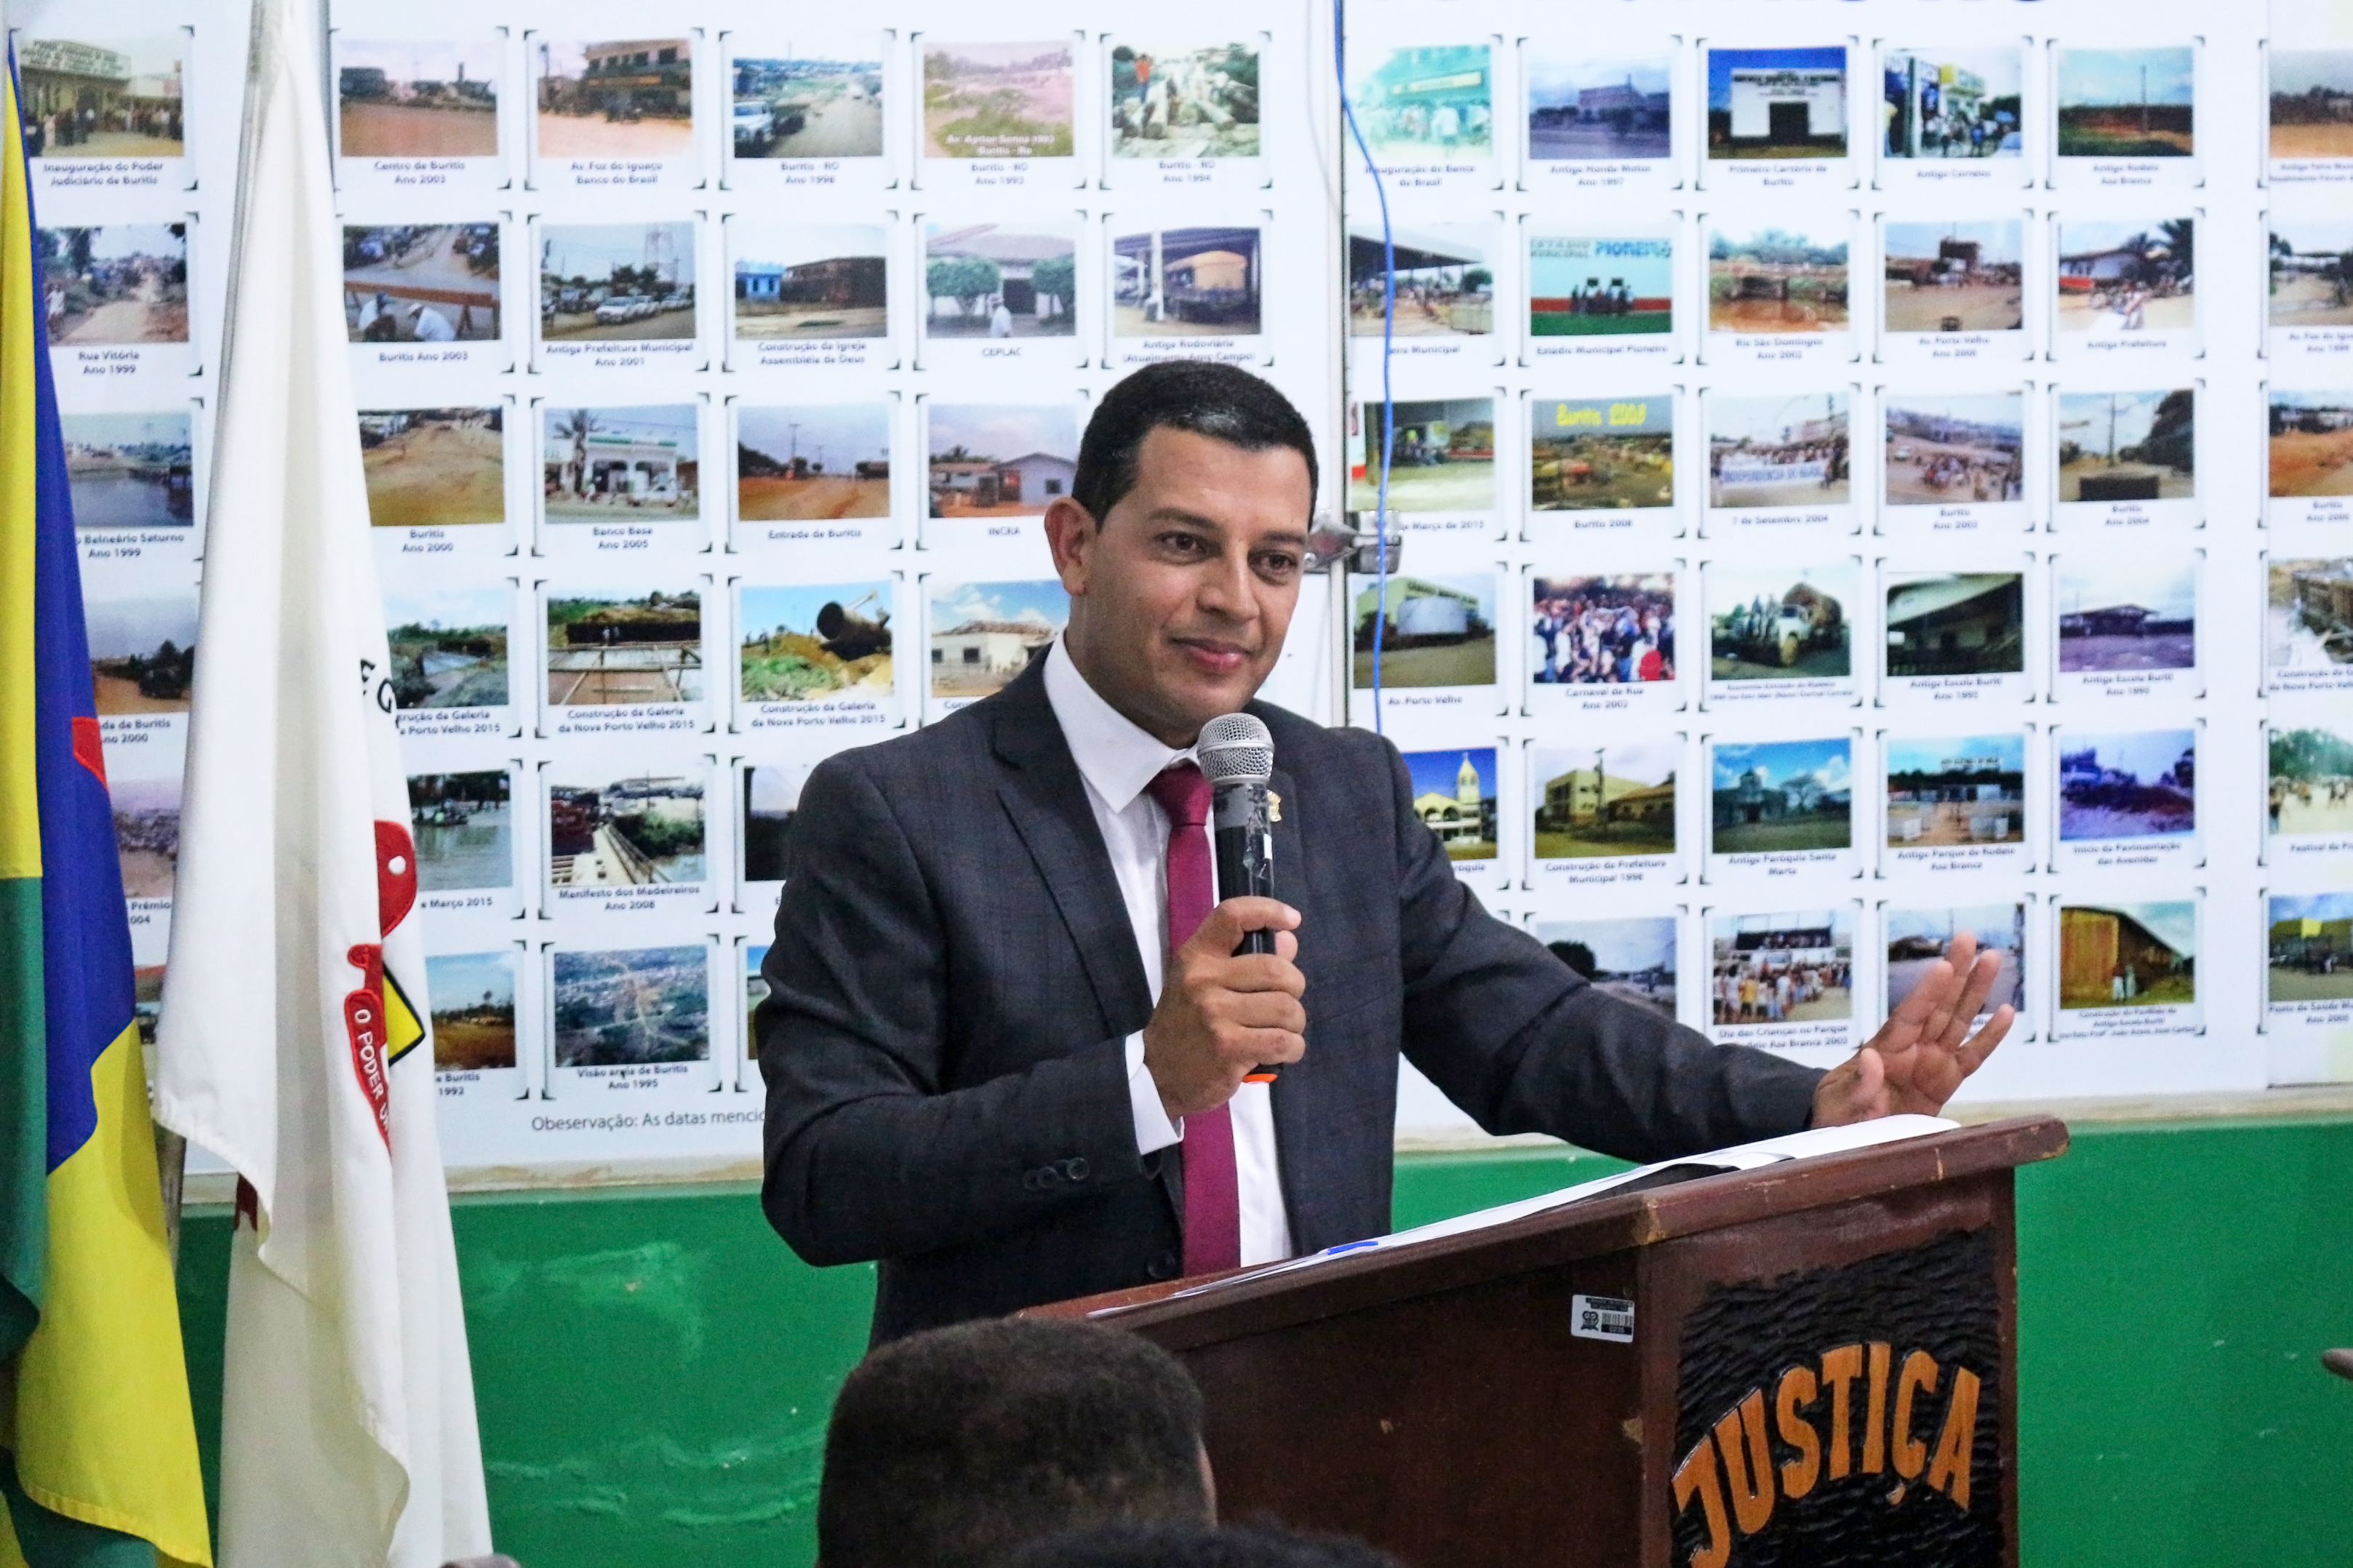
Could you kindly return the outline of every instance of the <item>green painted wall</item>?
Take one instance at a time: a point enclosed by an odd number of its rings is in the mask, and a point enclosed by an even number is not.
[[[2353,1559],[2353,1521],[2342,1487],[2353,1468],[2353,1388],[2317,1368],[2320,1349],[2353,1342],[2353,1120],[2082,1128],[2068,1157],[2021,1173],[2021,1425],[2026,1560],[2031,1567],[2342,1564]],[[807,1269],[768,1232],[748,1188],[655,1189],[460,1200],[455,1212],[497,1540],[530,1568],[630,1568],[687,1561],[805,1565],[826,1407],[863,1342],[871,1269]],[[1565,1150],[1482,1156],[1408,1156],[1399,1161],[1396,1220],[1402,1226],[1533,1194],[1619,1167]],[[192,1214],[183,1251],[182,1294],[208,1470],[217,1423],[227,1217]]]

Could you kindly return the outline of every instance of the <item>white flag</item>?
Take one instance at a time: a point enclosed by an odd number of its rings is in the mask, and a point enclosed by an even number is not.
[[[314,4],[260,0],[255,17],[224,386],[217,426],[173,932],[159,1043],[158,1119],[230,1163],[243,1179],[230,1280],[222,1440],[219,1560],[223,1568],[424,1568],[491,1550],[472,1390],[440,1153],[408,818],[350,379]]]

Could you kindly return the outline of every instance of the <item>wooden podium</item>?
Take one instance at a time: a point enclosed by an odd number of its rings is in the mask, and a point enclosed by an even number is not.
[[[1419,1568],[1747,1567],[1763,1564],[2016,1564],[2014,1167],[2063,1153],[2067,1130],[2054,1118],[2027,1118],[1741,1172],[1620,1191],[1490,1227],[1179,1296],[1197,1279],[1060,1304],[1041,1314],[1086,1316],[1144,1334],[1180,1356],[1203,1387],[1221,1516],[1358,1535]]]

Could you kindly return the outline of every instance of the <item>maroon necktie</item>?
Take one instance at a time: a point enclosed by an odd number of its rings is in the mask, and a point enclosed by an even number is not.
[[[1229,1106],[1186,1117],[1182,1146],[1185,1181],[1184,1273],[1188,1276],[1232,1268],[1240,1266],[1240,1213],[1233,1136]],[[1195,763],[1185,761],[1157,774],[1147,789],[1170,821],[1166,866],[1168,958],[1189,939],[1215,906],[1211,850],[1204,830],[1211,805],[1211,786]]]

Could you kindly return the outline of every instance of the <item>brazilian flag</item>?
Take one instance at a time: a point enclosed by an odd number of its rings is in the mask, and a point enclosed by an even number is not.
[[[0,91],[0,1568],[210,1563],[210,1550],[133,999],[132,958],[88,656],[70,503],[48,355],[14,55]]]

